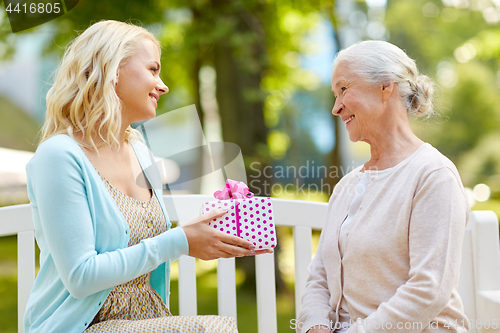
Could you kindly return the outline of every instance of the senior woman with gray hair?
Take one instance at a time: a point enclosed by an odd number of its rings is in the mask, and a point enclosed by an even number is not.
[[[457,291],[463,236],[470,209],[460,177],[453,163],[429,144],[422,141],[410,129],[409,116],[428,116],[432,111],[433,84],[429,78],[419,74],[415,62],[396,46],[383,41],[364,41],[341,51],[335,59],[332,87],[336,100],[332,113],[343,120],[351,141],[365,141],[371,146],[371,156],[368,162],[349,173],[337,184],[330,199],[327,220],[319,242],[317,253],[309,268],[309,275],[296,328],[298,332],[462,332],[466,332],[467,322],[460,297]]]

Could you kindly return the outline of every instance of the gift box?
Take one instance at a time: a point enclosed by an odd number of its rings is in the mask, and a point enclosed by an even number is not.
[[[210,224],[213,228],[226,233],[240,237],[253,243],[257,250],[274,248],[277,244],[272,203],[271,198],[250,196],[250,192],[242,190],[244,183],[238,182],[239,189],[228,181],[227,194],[219,194],[224,191],[218,191],[214,194],[219,200],[205,202],[202,206],[202,214],[206,213],[214,209],[223,209],[229,211],[221,217],[213,219]],[[233,197],[225,200],[229,195]],[[236,192],[243,195],[235,195]]]

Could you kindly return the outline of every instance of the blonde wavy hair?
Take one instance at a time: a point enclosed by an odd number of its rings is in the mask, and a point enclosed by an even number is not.
[[[108,20],[95,23],[78,36],[67,48],[62,59],[53,85],[48,92],[46,99],[47,108],[45,121],[41,131],[40,144],[52,136],[59,134],[66,134],[73,138],[75,132],[81,132],[84,138],[88,138],[90,145],[81,143],[84,147],[98,149],[93,139],[99,137],[107,144],[120,147],[119,135],[122,124],[121,118],[122,105],[115,89],[115,82],[119,66],[123,64],[136,52],[139,42],[145,39],[154,42],[160,53],[160,45],[156,38],[146,29],[132,24]],[[131,140],[142,139],[140,133],[129,126],[126,130],[125,139]]]

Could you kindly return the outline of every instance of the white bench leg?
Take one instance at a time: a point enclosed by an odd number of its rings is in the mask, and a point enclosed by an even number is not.
[[[179,287],[179,315],[184,316],[193,315],[197,315],[197,301],[196,278],[195,258],[187,256],[182,256],[178,259],[179,267],[179,279],[178,283]]]
[[[218,289],[218,314],[222,316],[226,316],[234,318],[236,323],[237,317],[236,288],[235,271],[235,258],[220,258],[218,261],[217,271]]]
[[[294,245],[295,267],[295,303],[296,319],[298,319],[301,307],[301,298],[305,290],[308,275],[308,271],[307,269],[312,259],[312,231],[311,227],[297,226],[293,228]]]
[[[17,237],[18,255],[18,328],[18,332],[24,332],[23,321],[26,305],[28,300],[34,283],[35,275],[35,250],[34,231],[28,231],[20,232]]]
[[[277,333],[277,323],[276,300],[275,274],[274,269],[274,254],[269,253],[256,256],[256,278],[257,300],[258,324],[258,333]]]

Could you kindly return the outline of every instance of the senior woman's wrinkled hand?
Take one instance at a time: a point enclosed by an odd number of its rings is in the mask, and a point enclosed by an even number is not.
[[[248,256],[274,252],[270,249],[255,251],[255,247],[253,243],[236,236],[227,234],[210,227],[209,224],[212,219],[220,217],[228,212],[220,209],[215,209],[192,220],[181,227],[185,231],[189,246],[189,256],[195,257],[204,260],[211,260],[221,258],[226,258]]]

